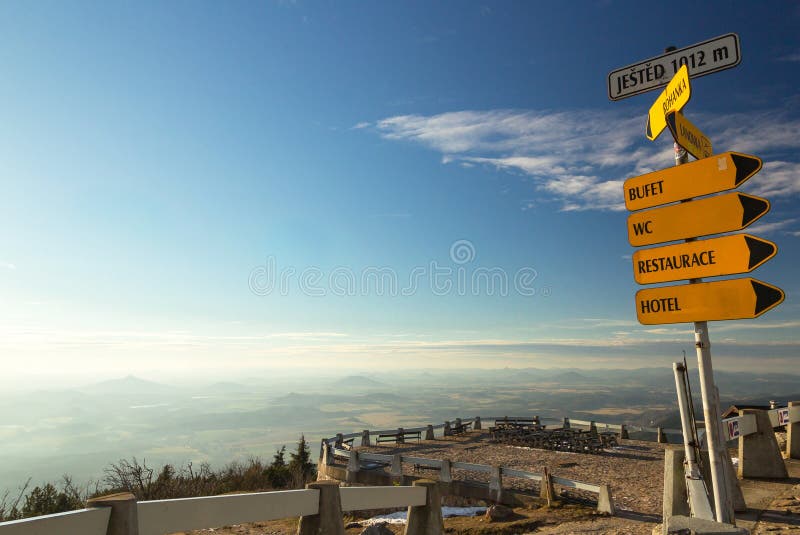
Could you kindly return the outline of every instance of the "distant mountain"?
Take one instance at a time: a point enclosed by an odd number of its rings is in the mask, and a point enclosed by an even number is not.
[[[551,380],[558,383],[567,384],[581,384],[585,383],[594,382],[594,380],[586,376],[574,371],[567,371],[569,372],[562,373],[552,376]]]
[[[388,384],[365,376],[357,375],[351,375],[340,379],[332,383],[332,386],[337,387],[342,387],[351,389],[366,388],[381,388],[386,386]]]

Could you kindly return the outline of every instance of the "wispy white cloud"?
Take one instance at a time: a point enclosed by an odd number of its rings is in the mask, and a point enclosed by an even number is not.
[[[751,192],[758,195],[776,197],[800,194],[800,162],[774,161],[769,161],[763,164],[762,170],[747,183],[748,189]],[[798,123],[798,132],[800,132],[800,123]]]
[[[701,114],[698,126],[702,124],[702,129],[712,140],[715,152],[722,152],[730,150],[754,154],[759,156],[766,152],[782,149],[795,149],[800,148],[800,138],[797,134],[800,129],[800,118],[790,116],[787,111],[782,108],[775,110],[723,114],[719,115]]]
[[[773,321],[760,319],[756,321],[746,321],[726,322],[715,325],[715,331],[719,332],[745,330],[777,330],[786,329],[795,330],[800,328],[800,321],[795,320],[783,321]]]
[[[752,226],[747,229],[747,232],[757,234],[766,234],[782,230],[786,230],[786,228],[793,225],[797,222],[797,218],[791,218],[780,221],[765,223],[759,223]]]
[[[483,165],[532,177],[539,200],[559,202],[563,211],[595,209],[604,210],[623,210],[622,183],[626,178],[666,167],[670,163],[665,154],[663,143],[643,144],[644,121],[641,115],[625,116],[618,112],[590,110],[555,111],[507,110],[471,111],[467,110],[430,115],[403,115],[386,118],[375,123],[373,128],[386,139],[418,143],[441,153],[443,164]],[[711,136],[718,151],[735,150],[759,154],[774,151],[787,151],[793,154],[800,146],[800,120],[792,118],[783,110],[711,116],[701,115],[706,132]],[[800,195],[800,163],[784,158],[767,162],[762,172],[750,182],[757,194]],[[526,200],[522,210],[532,208],[535,201]]]
[[[777,58],[777,61],[792,62],[800,62],[800,51],[791,53],[788,54]]]
[[[13,263],[5,261],[0,261],[0,269],[16,270],[17,266]]]
[[[359,122],[352,127],[352,129],[362,129],[367,128],[371,126],[371,123],[369,122]]]
[[[612,113],[593,111],[571,112],[543,112],[504,110],[450,112],[431,116],[409,115],[391,117],[377,122],[376,129],[387,139],[413,141],[443,153],[442,162],[490,166],[505,171],[520,172],[535,179],[536,188],[545,199],[560,201],[563,210],[606,209],[623,210],[621,190],[622,179],[604,180],[599,173],[604,168],[624,166],[647,170],[655,156],[655,149],[635,149],[634,145],[642,133],[642,121],[638,118],[625,120]],[[527,202],[523,209],[531,208]]]

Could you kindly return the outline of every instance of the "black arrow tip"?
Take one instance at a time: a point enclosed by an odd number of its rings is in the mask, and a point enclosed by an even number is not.
[[[751,278],[751,283],[756,297],[755,316],[757,316],[782,302],[785,296],[783,291],[776,287],[770,286]]]
[[[676,126],[675,111],[670,111],[665,117],[668,126],[673,135],[676,135],[676,130],[677,130]]]
[[[762,240],[745,234],[744,238],[750,252],[750,256],[748,270],[752,270],[766,260],[775,254],[776,250],[775,244],[769,241]]]
[[[743,209],[742,227],[746,227],[764,214],[768,212],[770,208],[769,202],[764,199],[757,197],[741,194],[737,194]]]
[[[762,166],[762,162],[759,158],[745,154],[731,153],[731,157],[736,168],[735,185],[737,187],[742,183],[758,172]]]

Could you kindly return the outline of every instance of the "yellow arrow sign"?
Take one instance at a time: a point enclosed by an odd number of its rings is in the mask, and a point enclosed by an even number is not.
[[[688,71],[687,65],[683,65],[678,71],[667,86],[661,93],[649,110],[646,128],[646,137],[651,140],[655,140],[658,136],[666,127],[666,114],[671,111],[678,111],[682,109],[689,100],[691,95]]]
[[[722,237],[635,251],[633,258],[634,279],[640,284],[648,284],[688,279],[719,276],[749,272],[755,269],[777,254],[777,246],[773,243],[744,233]]]
[[[645,325],[754,318],[777,306],[784,300],[784,292],[780,289],[752,278],[738,279],[645,289],[638,291],[635,297],[638,321]]]
[[[730,193],[721,195],[633,213],[629,216],[627,221],[629,243],[633,246],[642,246],[683,239],[740,230],[746,227],[769,211],[770,203],[765,199],[741,193]]]
[[[676,142],[688,152],[697,159],[709,158],[712,154],[712,144],[709,138],[704,135],[700,130],[679,112],[671,111],[666,114],[666,122]]]
[[[736,188],[758,172],[762,165],[761,159],[751,155],[733,152],[727,152],[712,157],[630,178],[624,182],[625,203],[628,210],[633,211]]]

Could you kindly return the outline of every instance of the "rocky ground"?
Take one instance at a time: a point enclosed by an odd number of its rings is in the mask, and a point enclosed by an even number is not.
[[[774,499],[772,501],[762,513],[757,524],[752,533],[757,534],[791,534],[800,535],[800,483],[784,492]]]
[[[377,453],[392,454],[400,452],[414,456],[507,467],[541,473],[547,467],[552,475],[594,484],[610,484],[617,510],[645,517],[660,516],[662,507],[664,445],[651,442],[621,440],[620,445],[599,455],[554,451],[497,444],[490,442],[488,433],[475,431],[462,436],[400,445],[384,445],[358,449]],[[453,470],[453,478],[488,482],[488,474]],[[527,490],[536,490],[530,481],[504,478],[504,486]],[[420,476],[426,472],[415,472],[413,466],[403,464],[407,474]],[[428,473],[435,475],[435,470]]]

